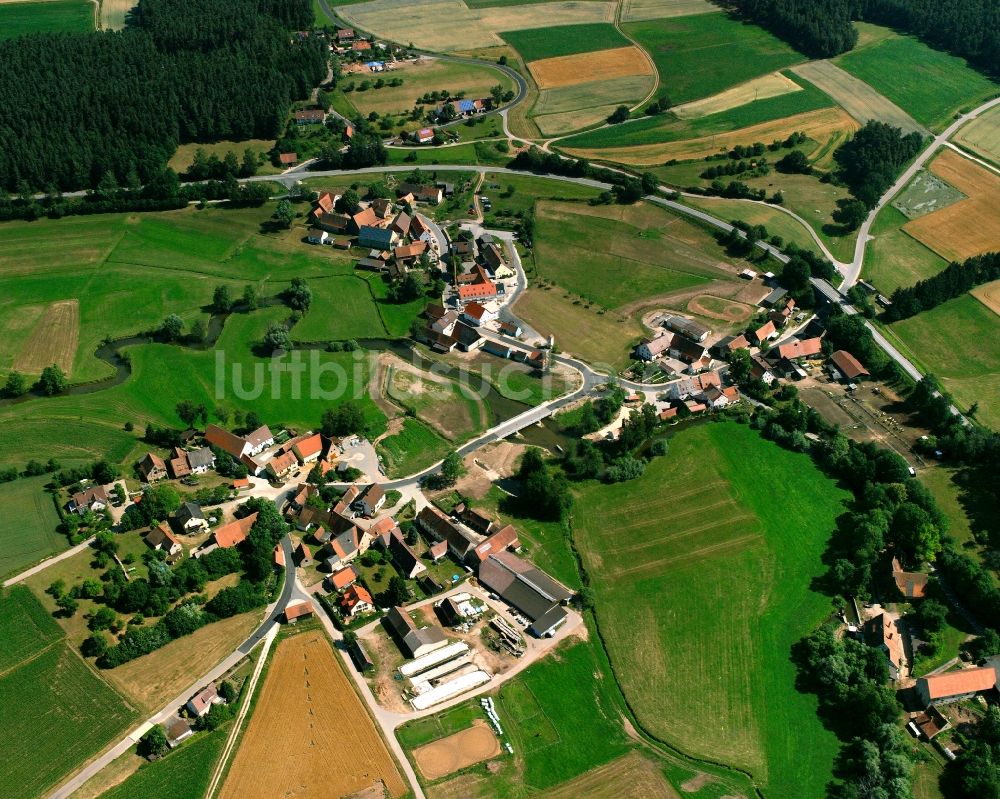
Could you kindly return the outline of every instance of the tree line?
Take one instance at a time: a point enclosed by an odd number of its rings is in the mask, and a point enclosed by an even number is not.
[[[1000,75],[1000,2],[996,0],[724,0],[724,5],[783,39],[806,55],[819,58],[828,58],[853,49],[857,42],[857,32],[852,21],[867,21],[892,27],[918,36],[932,46],[964,58],[979,69],[993,76]]]
[[[67,190],[94,187],[109,173],[121,185],[136,186],[150,182],[160,174],[179,143],[276,137],[294,99],[304,99],[326,74],[325,43],[314,36],[300,42],[289,35],[287,26],[309,27],[313,13],[309,0],[200,0],[141,0],[125,31],[20,36],[0,43],[0,163],[0,185],[10,191]]]
[[[941,272],[929,278],[922,280],[911,286],[898,288],[891,296],[892,304],[883,314],[883,321],[889,323],[913,316],[923,311],[930,310],[951,299],[961,296],[977,286],[1000,279],[1000,251],[972,257],[963,262],[953,262]]]

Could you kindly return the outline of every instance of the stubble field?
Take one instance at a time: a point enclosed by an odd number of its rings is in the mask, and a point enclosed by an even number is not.
[[[389,751],[336,658],[329,642],[321,632],[306,632],[279,642],[255,709],[220,793],[220,799],[264,799],[292,795],[305,799],[315,799],[352,794],[383,782],[390,797],[400,797],[408,790]],[[271,763],[271,768],[261,768],[262,763]]]
[[[905,227],[905,231],[948,260],[960,260],[997,249],[1000,238],[1000,207],[996,204],[1000,193],[1000,175],[995,174],[953,151],[947,150],[934,159],[930,167],[932,173],[956,188],[968,197],[910,222]]]
[[[960,129],[954,139],[959,144],[971,150],[982,158],[991,162],[995,165],[1000,166],[1000,107],[995,107]]]
[[[707,0],[624,0],[621,16],[622,21],[641,21],[710,13],[718,11],[718,7]]]
[[[838,741],[817,719],[815,698],[797,692],[789,648],[821,622],[830,610],[829,599],[811,591],[810,582],[824,570],[820,559],[847,495],[824,477],[806,456],[782,450],[747,427],[731,423],[712,423],[681,431],[670,439],[669,454],[650,463],[643,478],[621,486],[584,486],[574,508],[572,523],[585,565],[592,577],[602,633],[626,697],[646,730],[692,754],[751,770],[767,796],[819,796],[830,777]],[[779,486],[782,501],[773,501]]]
[[[79,337],[79,301],[75,299],[54,302],[44,310],[14,362],[13,369],[32,375],[37,375],[46,367],[52,364],[58,365],[67,376],[71,376]]]

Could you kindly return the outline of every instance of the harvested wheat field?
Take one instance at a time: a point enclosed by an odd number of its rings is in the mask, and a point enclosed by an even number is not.
[[[67,376],[71,374],[79,336],[79,303],[76,299],[54,302],[44,311],[14,362],[14,369],[31,374],[39,374],[46,366],[57,364]]]
[[[383,782],[389,797],[399,797],[408,790],[385,744],[322,632],[306,632],[279,642],[251,720],[222,789],[219,799],[274,799],[278,797],[316,799],[353,794]]]
[[[621,21],[642,21],[656,19],[677,17],[716,12],[719,8],[707,0],[623,0],[621,16]]]
[[[718,297],[703,294],[695,297],[690,300],[687,307],[691,312],[710,318],[730,322],[742,322],[750,317],[753,309],[746,305]]]
[[[616,4],[597,0],[554,0],[550,2],[534,3],[524,5],[502,5],[485,7],[477,10],[480,22],[486,28],[495,32],[512,31],[567,25],[607,22],[613,22]]]
[[[570,781],[542,794],[542,799],[575,799],[582,796],[591,799],[678,799],[679,795],[666,780],[660,768],[652,761],[636,751],[602,766],[591,770]]]
[[[792,67],[793,72],[811,82],[838,103],[856,120],[862,124],[874,119],[899,127],[906,133],[915,132],[926,134],[926,130],[902,109],[872,87],[829,61],[822,60],[808,62]]]
[[[832,137],[855,132],[860,126],[841,109],[821,109],[735,130],[728,133],[679,141],[609,148],[565,148],[567,154],[588,159],[608,160],[635,166],[657,166],[670,159],[687,160],[701,158],[729,149],[737,144],[748,144],[758,141],[766,142],[786,138],[793,132],[800,131],[822,145]]]
[[[590,81],[603,80],[640,75],[654,75],[649,59],[640,48],[633,46],[541,59],[529,63],[528,66],[540,90],[585,83]]]
[[[980,286],[972,290],[971,294],[993,312],[1000,316],[1000,279]]]
[[[779,72],[775,72],[738,85],[715,95],[674,107],[671,112],[683,119],[693,119],[729,110],[752,102],[803,90],[802,86]]]
[[[429,780],[435,780],[479,762],[500,754],[500,744],[490,727],[480,718],[471,727],[413,750],[413,755],[418,767],[425,778]]]
[[[929,170],[965,194],[968,198],[907,223],[903,230],[945,258],[960,261],[969,257],[997,249],[1000,242],[1000,206],[996,203],[1000,193],[1000,177],[951,150],[946,150],[932,162]]]
[[[980,156],[996,164],[1000,164],[1000,106],[996,106],[960,129],[954,140],[958,143],[976,153]]]
[[[137,4],[136,0],[101,0],[100,7],[100,24],[102,29],[109,30],[118,30],[124,28],[128,14]]]

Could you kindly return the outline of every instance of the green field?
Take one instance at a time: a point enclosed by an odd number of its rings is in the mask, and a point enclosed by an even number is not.
[[[61,631],[27,589],[16,589],[0,599],[0,628],[5,644],[0,661],[0,704],[5,722],[0,726],[0,744],[4,752],[4,767],[0,773],[0,794],[13,799],[32,799],[44,793],[60,779],[98,751],[126,728],[136,715],[111,688],[106,685],[63,640]]]
[[[414,418],[406,417],[400,431],[381,440],[377,445],[377,450],[383,461],[385,474],[391,478],[404,476],[418,472],[429,467],[444,457],[450,449],[449,444],[427,425]]]
[[[655,83],[652,75],[639,75],[595,81],[541,91],[538,100],[532,109],[531,116],[545,135],[559,135],[602,122],[621,104],[630,105],[646,96]]]
[[[492,86],[500,84],[506,89],[513,88],[511,79],[503,73],[490,67],[440,60],[432,60],[418,65],[408,64],[385,73],[374,74],[367,72],[345,76],[338,87],[354,84],[355,90],[345,95],[351,104],[365,117],[373,111],[381,115],[409,112],[414,106],[417,99],[427,92],[446,90],[453,96],[461,94],[470,99],[487,97]],[[372,84],[380,78],[387,82],[396,77],[403,81],[402,85],[395,87],[387,85],[382,88],[358,91],[357,87],[364,80]]]
[[[925,126],[936,131],[943,129],[960,110],[973,107],[1000,91],[1000,86],[969,67],[963,59],[933,49],[914,38],[893,36],[867,47],[850,52],[837,59],[836,63],[849,73],[866,82]]]
[[[606,23],[587,23],[589,24],[565,25],[518,30],[498,34],[519,52],[526,62],[549,58],[630,46],[631,42],[615,29],[613,25]]]
[[[571,518],[575,537],[596,594],[597,619],[619,681],[640,722],[649,732],[689,753],[747,769],[768,796],[820,796],[829,778],[839,743],[817,718],[815,698],[798,692],[789,649],[830,613],[830,599],[811,591],[811,581],[825,571],[820,558],[848,495],[817,471],[807,455],[789,453],[738,423],[714,423],[682,431],[671,438],[669,455],[653,460],[640,480],[613,486],[588,485],[581,490]]]
[[[909,220],[894,207],[889,206],[881,210],[871,231],[873,238],[869,243],[864,268],[865,279],[872,283],[887,296],[897,288],[912,285],[918,281],[933,276],[948,266],[946,261],[920,242],[908,235],[902,228]]]
[[[540,277],[603,307],[617,308],[630,302],[668,293],[732,275],[719,268],[721,254],[710,235],[664,210],[648,204],[601,209],[598,216],[592,208],[553,203],[540,205],[537,222],[535,263]]]
[[[67,539],[56,530],[60,520],[51,495],[43,489],[49,478],[43,476],[17,480],[0,485],[0,541],[0,576],[20,570],[66,547]]]
[[[429,716],[401,726],[397,731],[397,737],[402,745],[408,749],[413,749],[435,740],[458,732],[471,726],[475,719],[485,719],[485,714],[478,702],[459,705],[437,715]]]
[[[623,24],[623,30],[636,41],[652,56],[664,89],[675,105],[710,96],[735,85],[805,60],[803,56],[760,27],[743,23],[720,13],[698,15]]]
[[[818,247],[803,225],[792,217],[773,207],[719,198],[704,198],[686,197],[684,203],[708,212],[725,220],[739,219],[753,225],[762,224],[767,228],[769,235],[780,235],[784,242],[792,242],[801,248],[808,249],[819,255]],[[667,166],[661,170],[653,171],[668,181],[673,174]],[[696,165],[699,172],[703,169],[703,165]]]
[[[94,29],[94,8],[90,3],[83,0],[45,0],[41,2],[16,2],[0,3],[0,39],[11,38],[26,34],[56,32],[86,32]]]
[[[979,406],[979,420],[993,429],[1000,429],[1000,343],[998,337],[1000,318],[974,297],[966,294],[908,319],[892,324],[889,329],[898,336],[926,369],[941,381],[944,388],[952,394],[963,411],[976,402]]]
[[[201,732],[161,760],[143,764],[136,772],[123,782],[101,795],[101,799],[133,799],[138,796],[147,799],[201,799],[208,787],[217,760],[225,743],[229,731],[228,726],[211,732]]]
[[[567,148],[619,147],[677,141],[726,134],[739,129],[811,111],[833,107],[833,100],[799,77],[793,77],[803,90],[755,101],[721,112],[687,120],[680,119],[670,113],[652,117],[647,117],[625,124],[597,129],[560,140],[560,146]],[[698,20],[715,15],[700,15],[681,19]]]

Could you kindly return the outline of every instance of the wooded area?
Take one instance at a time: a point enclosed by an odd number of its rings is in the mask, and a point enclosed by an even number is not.
[[[200,0],[140,0],[130,27],[120,32],[29,35],[0,43],[0,184],[7,191],[90,188],[110,172],[119,184],[132,186],[148,182],[161,172],[179,143],[275,137],[280,131],[293,99],[304,99],[326,74],[325,42],[312,37],[299,42],[288,29],[311,27],[312,9],[308,0]]]
[[[993,76],[1000,75],[1000,0],[728,0],[725,4],[787,41],[802,52],[813,57],[831,57],[854,48],[858,36],[851,22],[857,20],[872,22],[917,35],[933,46],[964,58],[981,70]]]

